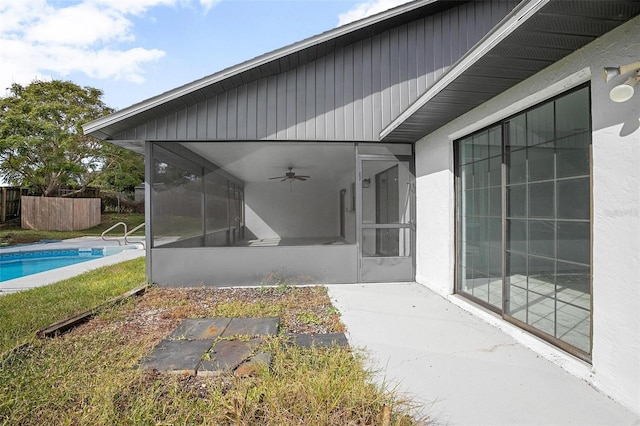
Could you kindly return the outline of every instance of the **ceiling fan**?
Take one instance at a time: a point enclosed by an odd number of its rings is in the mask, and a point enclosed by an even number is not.
[[[304,175],[296,175],[295,171],[294,173],[293,171],[293,167],[288,167],[289,172],[286,172],[284,176],[273,177],[269,178],[269,180],[280,179],[281,182],[288,181],[286,180],[292,181],[296,180],[305,181],[310,178],[310,176]]]

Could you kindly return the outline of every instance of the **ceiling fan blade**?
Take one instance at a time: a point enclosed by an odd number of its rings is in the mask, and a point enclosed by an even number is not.
[[[294,169],[291,167],[289,167],[289,172],[285,173],[285,176],[271,177],[267,179],[272,180],[278,179],[281,181],[279,182],[284,182],[288,180],[292,181],[297,180],[301,181],[305,181],[311,177],[307,175],[296,175],[292,170]]]

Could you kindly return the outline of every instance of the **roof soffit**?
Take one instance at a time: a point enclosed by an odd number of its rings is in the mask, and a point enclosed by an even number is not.
[[[414,142],[459,116],[469,111],[577,50],[625,22],[640,14],[640,2],[635,1],[597,0],[574,1],[550,0],[529,0],[522,3],[446,73],[422,96],[381,133],[381,139],[387,142]]]

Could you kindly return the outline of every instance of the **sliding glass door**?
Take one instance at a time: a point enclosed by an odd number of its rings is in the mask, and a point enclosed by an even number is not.
[[[590,153],[591,135],[589,87],[585,86],[512,117],[458,141],[456,145],[457,183],[457,291],[480,302],[500,313],[507,319],[586,359],[591,351],[591,206]]]
[[[503,286],[502,273],[502,141],[501,126],[495,126],[461,140],[458,144],[459,163],[458,196],[459,249],[458,278],[459,290],[488,305],[496,310],[502,310],[502,290]]]

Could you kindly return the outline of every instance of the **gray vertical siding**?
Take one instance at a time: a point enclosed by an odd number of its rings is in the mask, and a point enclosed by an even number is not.
[[[421,95],[453,64],[506,15],[519,1],[508,1],[474,1],[397,27],[337,50],[315,60],[275,75],[262,76],[216,95],[212,93],[210,98],[120,134],[116,139],[177,140],[321,140],[378,141],[380,131]]]

